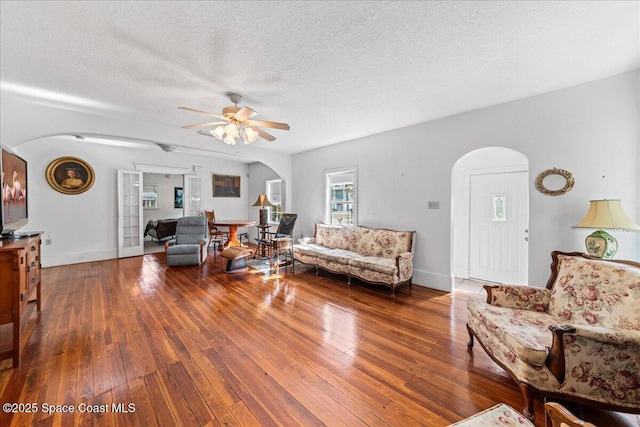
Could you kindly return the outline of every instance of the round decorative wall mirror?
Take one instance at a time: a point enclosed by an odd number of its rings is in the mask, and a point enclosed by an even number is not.
[[[549,169],[540,173],[536,179],[536,188],[542,193],[549,196],[555,196],[562,195],[571,190],[574,185],[574,179],[571,173],[562,169],[552,168],[554,169]]]

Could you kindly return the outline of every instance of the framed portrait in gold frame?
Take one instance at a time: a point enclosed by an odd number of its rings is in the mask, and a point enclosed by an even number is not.
[[[84,160],[74,157],[61,157],[51,162],[46,169],[46,177],[47,181],[52,188],[60,193],[73,195],[83,193],[93,186],[95,176],[92,167]]]

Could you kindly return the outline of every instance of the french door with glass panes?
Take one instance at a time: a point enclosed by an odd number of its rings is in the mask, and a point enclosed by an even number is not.
[[[142,195],[143,183],[143,173],[138,171],[119,170],[117,183],[118,185],[118,258],[136,256],[140,256],[144,254],[143,229]]]

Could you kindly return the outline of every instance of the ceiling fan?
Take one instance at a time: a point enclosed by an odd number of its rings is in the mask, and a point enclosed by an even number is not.
[[[250,120],[258,113],[252,109],[247,107],[237,107],[242,100],[241,94],[229,93],[228,96],[235,106],[230,106],[223,108],[222,115],[215,114],[187,107],[178,107],[181,109],[205,115],[222,120],[220,121],[183,126],[184,129],[189,129],[216,126],[214,130],[207,131],[213,136],[229,145],[235,145],[241,136],[245,144],[251,144],[259,137],[271,142],[275,140],[275,137],[259,128],[262,127],[272,128],[286,130],[290,129],[289,124],[269,121]]]

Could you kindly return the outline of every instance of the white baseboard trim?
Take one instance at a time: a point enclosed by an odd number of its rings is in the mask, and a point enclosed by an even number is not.
[[[47,253],[43,250],[41,262],[42,267],[50,267],[73,264],[113,259],[117,258],[117,249],[113,249],[109,250],[90,252],[59,254],[55,255]]]
[[[413,269],[413,279],[412,281],[413,285],[421,286],[446,292],[451,292],[452,288],[452,279],[450,275],[445,275],[422,270]]]

